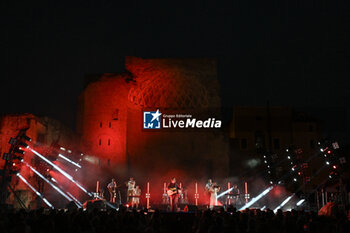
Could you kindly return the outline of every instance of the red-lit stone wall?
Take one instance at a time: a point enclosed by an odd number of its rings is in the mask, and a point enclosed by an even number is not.
[[[105,74],[101,76],[100,80],[89,84],[80,97],[80,111],[78,120],[79,132],[82,136],[82,144],[86,152],[99,158],[102,165],[107,165],[108,159],[111,167],[115,167],[115,171],[127,171],[139,181],[146,181],[155,177],[161,182],[164,176],[166,182],[171,175],[187,176],[198,179],[207,179],[208,174],[218,177],[227,175],[228,163],[228,147],[222,132],[195,131],[190,133],[186,131],[170,132],[161,131],[155,132],[149,132],[142,130],[142,112],[145,108],[149,110],[161,107],[172,109],[185,110],[189,113],[199,111],[203,108],[210,108],[216,116],[220,109],[219,87],[217,78],[215,61],[210,59],[146,59],[127,57],[125,67],[130,72],[126,75]],[[115,109],[118,109],[118,118],[114,118]],[[135,81],[126,81],[131,79]]]
[[[126,158],[126,132],[127,110],[127,97],[130,84],[126,82],[126,77],[119,75],[106,75],[99,80],[101,81],[90,83],[80,97],[80,113],[81,119],[78,119],[80,127],[79,132],[82,136],[82,148],[90,155],[99,157],[102,164],[106,164],[108,160],[113,164],[125,164]]]

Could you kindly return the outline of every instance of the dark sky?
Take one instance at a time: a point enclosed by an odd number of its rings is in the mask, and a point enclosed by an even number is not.
[[[285,105],[313,109],[315,114],[324,119],[344,119],[345,113],[344,108],[349,110],[350,97],[348,80],[350,76],[350,14],[349,1],[301,0],[279,1],[248,1],[244,0],[224,1],[218,6],[218,1],[198,0],[183,5],[178,1],[160,1],[156,3],[142,0],[138,1],[86,0],[70,2],[60,1],[8,1],[0,2],[0,16],[1,34],[0,38],[1,58],[1,113],[29,112],[41,115],[47,115],[62,121],[71,127],[75,127],[77,98],[83,87],[84,75],[91,73],[120,72],[123,68],[123,59],[125,55],[148,57],[213,57],[219,60],[219,77],[222,89],[223,103],[227,108],[236,104],[255,105],[263,105],[268,100],[274,105]]]

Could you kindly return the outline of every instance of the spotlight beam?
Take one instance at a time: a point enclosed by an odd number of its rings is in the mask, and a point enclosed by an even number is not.
[[[71,176],[56,165],[42,155],[33,149],[31,148],[29,148],[33,153],[42,159],[53,167],[63,175],[70,180],[74,179],[71,177],[73,176]]]
[[[232,190],[234,189],[232,188],[229,189],[221,193],[217,196],[217,199],[228,193]]]
[[[250,207],[252,205],[259,200],[268,193],[275,187],[273,186],[271,186],[265,190],[257,196],[251,199],[251,201],[250,201],[244,205],[244,206],[239,209],[239,211],[243,210]]]
[[[107,205],[112,208],[117,210],[117,208],[115,206],[108,202],[106,202]]]
[[[300,206],[305,200],[306,199],[302,199],[295,204],[298,206]]]
[[[66,190],[66,194],[73,199],[76,205],[80,208],[82,207],[82,203],[70,193],[67,191]],[[62,189],[63,189],[61,185],[52,177],[51,176],[51,180],[57,184],[57,186],[58,186]]]
[[[295,193],[293,194],[284,200],[279,206],[274,209],[274,212],[277,212],[278,209],[283,207],[295,194]],[[327,165],[324,165],[318,169],[311,177],[310,180],[312,179],[320,173],[326,166]],[[305,185],[305,183],[301,185],[296,191],[297,192],[301,190],[302,190],[302,189]],[[302,204],[305,200],[306,199],[304,199],[300,200],[297,204],[297,206],[298,206]],[[298,204],[300,201],[301,203],[298,205]],[[307,160],[309,161],[312,159]]]
[[[58,154],[59,157],[65,160],[70,163],[79,168],[82,168],[81,165],[80,165],[77,163],[73,161],[61,154]]]
[[[285,204],[289,202],[290,200],[295,194],[293,194],[291,195],[284,200],[281,204],[274,209],[275,214],[276,213],[278,209],[282,208]]]
[[[76,205],[80,208],[82,207],[81,201],[80,203],[78,199],[77,201],[77,197],[76,199],[72,194],[67,191],[66,190],[66,194],[71,198],[72,198]],[[57,184],[57,186],[58,186],[62,189],[63,189],[62,186],[60,186],[56,180],[52,177],[51,176],[51,180]]]
[[[47,205],[48,206],[53,209],[54,209],[53,205],[44,197],[43,196],[43,195],[34,188],[23,176],[18,173],[17,176],[30,188],[31,188],[34,193],[36,193],[36,195],[40,197]]]
[[[28,167],[36,174],[41,178],[53,188],[69,201],[72,201],[72,199],[63,192],[63,191],[53,184],[40,173],[30,165],[27,163],[25,163],[27,167]]]
[[[83,191],[90,196],[92,196],[92,194],[90,193],[76,181],[68,174],[56,165],[39,153],[33,149],[31,148],[29,148],[33,153],[42,159],[53,167],[68,179],[72,182]]]
[[[82,207],[82,203],[80,202],[78,202],[80,201],[76,199],[71,193],[67,192],[67,196],[68,194],[74,201],[76,205],[80,208]]]

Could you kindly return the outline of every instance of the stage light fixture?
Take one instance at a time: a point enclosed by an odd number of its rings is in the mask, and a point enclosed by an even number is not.
[[[20,147],[21,148],[28,148],[29,147],[27,143],[23,142],[19,142],[18,144]]]
[[[21,148],[23,147],[15,147],[13,150],[14,153],[16,153],[24,155],[25,153],[25,151]]]
[[[23,139],[30,142],[31,140],[31,138],[24,134],[22,134],[21,137]]]
[[[12,145],[15,145],[16,144],[18,140],[14,138],[11,137],[8,143]]]
[[[3,160],[11,160],[12,156],[10,153],[4,153],[3,156]]]

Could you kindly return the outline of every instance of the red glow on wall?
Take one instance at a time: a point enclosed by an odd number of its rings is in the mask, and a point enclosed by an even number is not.
[[[281,186],[276,186],[271,192],[272,195],[277,198],[283,196],[286,192],[285,188]]]

